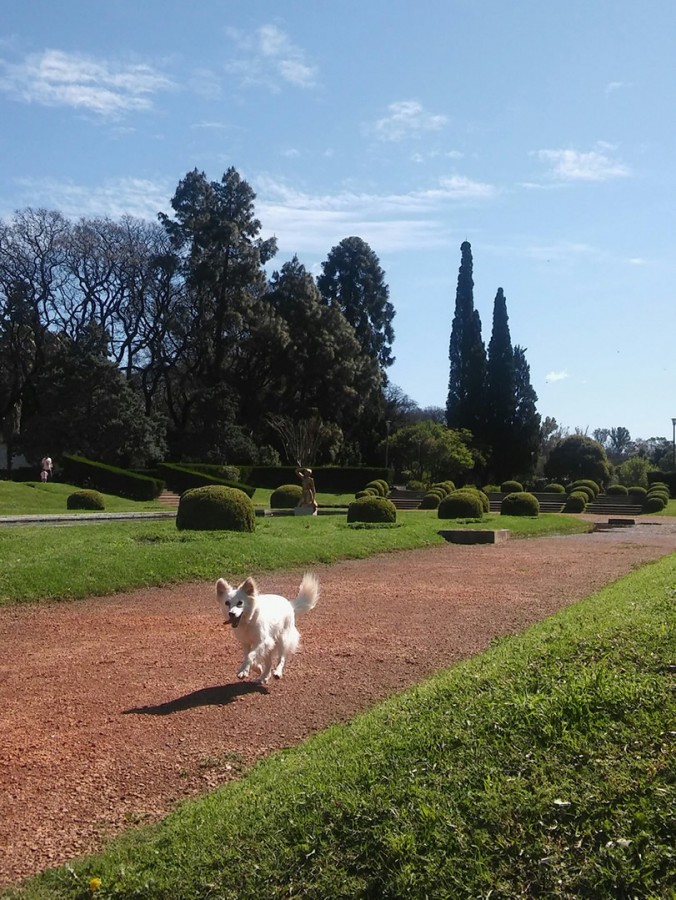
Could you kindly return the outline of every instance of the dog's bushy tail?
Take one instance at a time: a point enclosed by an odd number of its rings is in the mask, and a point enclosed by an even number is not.
[[[319,585],[317,577],[313,573],[307,572],[303,576],[297,597],[293,602],[294,611],[300,613],[308,611],[314,608],[319,598]]]

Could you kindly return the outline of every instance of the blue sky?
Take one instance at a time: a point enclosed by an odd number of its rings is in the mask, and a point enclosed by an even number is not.
[[[277,269],[294,254],[314,273],[338,241],[354,234],[366,240],[381,261],[396,312],[392,381],[422,406],[446,404],[448,348],[462,241],[471,241],[474,263],[475,301],[488,345],[496,290],[505,289],[512,341],[525,347],[540,412],[569,429],[625,426],[634,438],[672,437],[671,417],[676,417],[676,232],[674,228],[676,164],[676,4],[671,0],[565,0],[343,0],[339,2],[249,0],[27,0],[3,5],[0,54],[0,217],[27,206],[44,206],[74,217],[129,214],[154,219],[158,211],[170,212],[169,202],[180,179],[195,167],[215,181],[232,165],[253,187],[264,236],[278,236]]]

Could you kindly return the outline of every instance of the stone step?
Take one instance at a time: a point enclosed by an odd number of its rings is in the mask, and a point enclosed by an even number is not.
[[[168,507],[177,508],[180,500],[180,495],[172,491],[165,489],[161,493],[157,498],[158,502]]]

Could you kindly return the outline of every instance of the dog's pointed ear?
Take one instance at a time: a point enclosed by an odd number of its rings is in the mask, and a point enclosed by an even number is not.
[[[240,589],[249,596],[254,596],[258,593],[256,584],[253,578],[249,577],[240,585]]]
[[[216,591],[219,596],[229,593],[231,591],[231,587],[225,579],[221,578],[216,582]]]

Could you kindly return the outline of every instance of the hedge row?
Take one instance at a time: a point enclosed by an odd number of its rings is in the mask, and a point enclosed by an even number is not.
[[[220,477],[215,474],[208,474],[204,471],[204,467],[200,466],[201,472],[189,464],[185,465],[172,463],[163,463],[157,466],[157,470],[169,489],[179,494],[194,488],[215,485],[219,485],[238,489],[252,498],[256,489],[249,484],[238,481],[233,481]]]
[[[80,456],[65,454],[60,458],[60,480],[66,483],[134,500],[152,500],[157,498],[166,485],[161,479],[135,473],[125,469],[93,461]]]
[[[380,478],[392,484],[393,472],[383,467],[352,467],[321,466],[312,468],[313,477],[317,491],[325,493],[355,493],[369,482]],[[299,481],[295,466],[251,466],[241,465],[240,470],[241,482],[263,488],[275,489],[281,485]]]

